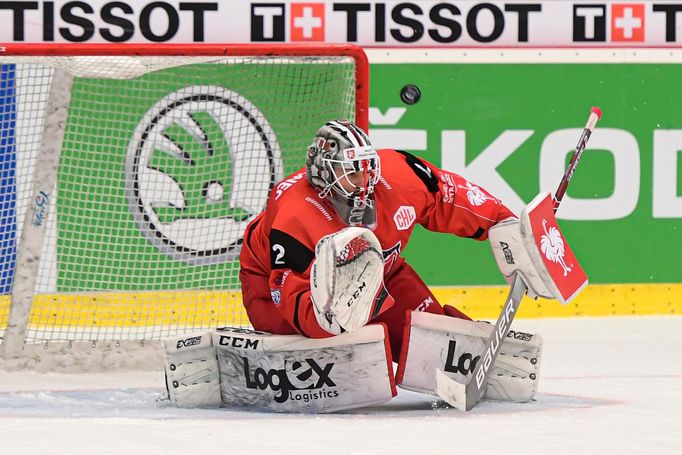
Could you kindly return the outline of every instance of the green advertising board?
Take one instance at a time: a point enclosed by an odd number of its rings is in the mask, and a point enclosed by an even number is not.
[[[348,61],[332,62],[328,60],[320,62],[279,64],[207,63],[159,70],[133,79],[78,78],[74,81],[58,176],[58,290],[63,291],[118,290],[143,291],[185,289],[233,289],[237,287],[238,253],[242,235],[248,221],[261,211],[274,184],[303,165],[305,151],[318,127],[331,118],[351,118],[354,112],[354,65]],[[266,150],[265,160],[252,150]],[[277,132],[276,139],[267,137],[269,129]],[[231,238],[220,238],[226,231]]]
[[[370,119],[372,138],[424,138],[391,146],[403,148],[449,170],[462,173],[503,199],[485,181],[502,181],[517,203],[527,203],[541,190],[556,186],[560,176],[550,183],[547,174],[564,166],[593,104],[605,111],[568,191],[568,199],[558,214],[562,229],[593,283],[673,283],[682,281],[680,236],[682,184],[676,176],[682,174],[682,159],[676,159],[682,143],[676,132],[682,130],[682,106],[677,88],[682,76],[682,65],[662,64],[375,63],[371,64]],[[143,96],[129,96],[129,81],[76,79],[61,159],[70,166],[60,166],[58,221],[58,278],[60,290],[94,290],[109,282],[114,289],[218,289],[236,281],[237,261],[233,260],[200,264],[171,259],[139,232],[126,193],[126,155],[138,124],[123,119],[139,119],[170,93],[193,84],[192,72],[166,68],[138,79],[146,88]],[[230,147],[210,118],[197,115],[216,153],[205,156],[187,133],[175,125],[166,132],[194,158],[192,166],[158,152],[148,164],[173,175],[184,191],[186,208],[156,207],[159,222],[170,223],[176,217],[230,217],[238,221],[246,215],[239,207],[230,207],[226,200],[204,210],[205,182],[224,179],[225,175],[213,175],[215,169],[231,170]],[[430,286],[504,285],[486,243],[428,232],[418,226],[404,254]],[[351,117],[352,107],[337,105],[319,113],[296,105],[274,108],[268,94],[248,82],[260,76],[243,67],[235,74],[218,65],[195,65],[193,71],[203,71],[202,84],[230,87],[258,107],[276,131],[288,131],[278,136],[283,158],[282,176],[292,172],[303,163],[303,151],[316,127],[331,117]],[[330,82],[318,86],[308,102],[336,99],[347,87]],[[409,83],[419,86],[422,96],[418,103],[406,106],[399,98],[401,88]],[[105,115],[92,109],[93,103],[109,103]],[[85,150],[79,144],[85,134],[96,147]],[[101,184],[87,186],[93,175]],[[281,69],[271,66],[267,71],[274,74]],[[675,176],[673,189],[668,174]]]
[[[556,187],[561,176],[556,173],[567,161],[593,104],[600,106],[604,113],[567,191],[574,207],[565,201],[557,216],[563,231],[593,283],[673,283],[682,281],[682,178],[682,162],[677,151],[682,149],[682,95],[678,89],[682,76],[682,64],[512,64],[484,63],[380,64],[371,65],[371,137],[426,137],[412,153],[473,180],[466,169],[480,156],[477,166],[471,168],[480,185],[492,191],[484,182],[499,178],[526,204],[540,191]],[[428,232],[419,227],[404,254],[430,285],[486,285],[503,283],[487,244]],[[403,105],[398,94],[407,83],[418,85],[422,94],[420,101],[412,105]],[[548,182],[547,172],[552,168],[554,180]],[[397,115],[387,115],[392,107]],[[494,157],[504,157],[497,165]]]

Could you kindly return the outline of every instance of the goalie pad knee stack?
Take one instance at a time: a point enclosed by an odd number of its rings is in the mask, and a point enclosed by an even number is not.
[[[239,328],[222,328],[212,332],[174,337],[164,341],[166,354],[165,365],[167,389],[171,403],[183,408],[234,406],[242,406],[257,410],[269,410],[281,412],[330,412],[367,406],[388,401],[397,394],[386,330],[384,324],[374,324],[360,328],[354,332],[326,339],[311,339],[298,335],[276,335]]]
[[[481,360],[485,342],[493,330],[492,324],[464,320],[441,315],[418,312],[410,312],[406,322],[405,335],[396,380],[397,384],[403,388],[425,393],[436,394],[436,369],[440,369],[450,378],[460,383],[468,383],[477,364]],[[542,341],[540,336],[511,330],[502,344],[501,351],[492,367],[484,396],[486,399],[522,402],[531,400],[537,391]]]
[[[311,339],[296,335],[274,335],[240,330],[220,329],[214,333],[213,340],[217,349],[223,405],[245,406],[281,412],[331,412],[383,403],[397,394],[395,385],[386,328],[382,323],[362,327],[353,332],[325,339]]]

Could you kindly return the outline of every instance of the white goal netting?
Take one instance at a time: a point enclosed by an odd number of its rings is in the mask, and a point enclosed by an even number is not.
[[[248,222],[264,208],[270,190],[279,179],[303,165],[305,150],[318,127],[331,118],[356,118],[356,61],[350,56],[317,55],[312,48],[307,56],[112,56],[0,57],[0,338],[22,331],[26,343],[137,340],[156,340],[190,329],[249,325],[242,307],[237,271],[241,236]],[[61,116],[49,121],[48,99],[60,101],[59,91],[68,103]],[[29,227],[39,234],[22,235]]]

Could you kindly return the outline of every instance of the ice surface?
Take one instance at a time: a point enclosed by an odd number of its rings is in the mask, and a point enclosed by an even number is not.
[[[384,405],[332,415],[285,415],[234,410],[182,410],[156,400],[163,387],[163,372],[67,375],[20,372],[0,373],[0,454],[180,454],[211,453],[234,454],[420,454],[476,455],[497,453],[512,454],[682,454],[682,316],[530,320],[517,320],[514,327],[543,334],[545,342],[539,391],[535,402],[523,404],[482,402],[467,414],[456,410],[436,398],[400,390],[397,398]]]

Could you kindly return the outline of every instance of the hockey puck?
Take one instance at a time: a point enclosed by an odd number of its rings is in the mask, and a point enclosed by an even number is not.
[[[416,85],[412,84],[407,84],[401,89],[400,96],[401,99],[405,104],[410,105],[416,104],[421,98],[421,91]]]

